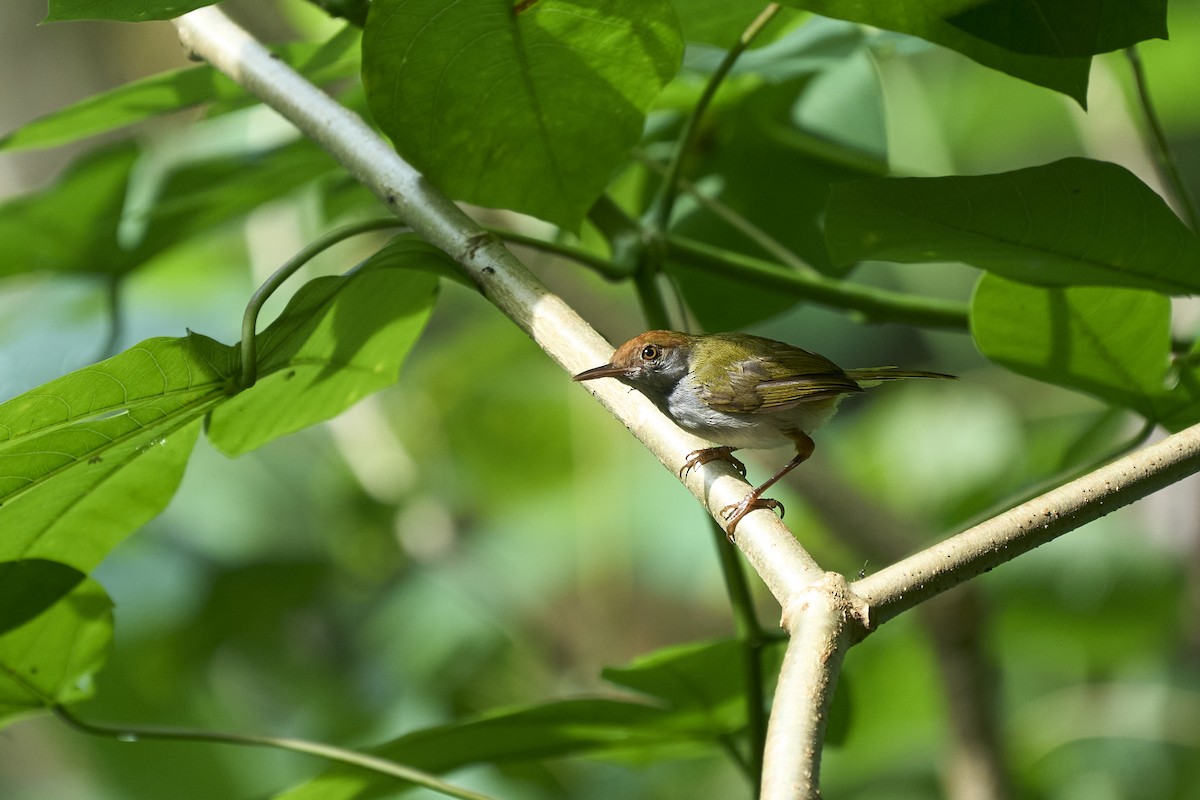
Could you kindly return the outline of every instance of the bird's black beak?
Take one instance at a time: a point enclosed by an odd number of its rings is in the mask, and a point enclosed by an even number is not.
[[[615,378],[624,378],[627,372],[626,368],[614,365],[610,363],[581,372],[573,376],[572,380],[576,382],[608,377]]]

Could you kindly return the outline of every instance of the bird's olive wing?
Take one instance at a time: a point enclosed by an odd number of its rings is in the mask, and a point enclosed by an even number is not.
[[[767,355],[754,355],[737,362],[723,379],[705,384],[703,398],[705,403],[716,410],[735,413],[782,411],[807,401],[830,398],[849,393],[862,391],[861,387],[832,362],[820,355],[782,344],[778,349]]]

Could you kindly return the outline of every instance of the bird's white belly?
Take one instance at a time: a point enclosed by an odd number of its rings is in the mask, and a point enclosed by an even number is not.
[[[738,449],[743,448],[757,449],[772,448],[794,440],[783,432],[800,430],[808,434],[823,424],[835,413],[837,403],[827,398],[809,403],[802,403],[785,411],[738,413],[720,411],[710,407],[687,392],[676,390],[668,399],[668,412],[681,428],[718,444]]]

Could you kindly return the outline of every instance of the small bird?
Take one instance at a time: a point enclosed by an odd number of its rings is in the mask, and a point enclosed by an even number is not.
[[[731,454],[741,448],[771,448],[790,441],[796,447],[796,456],[741,501],[722,509],[731,541],[738,522],[753,509],[762,508],[785,510],[779,501],[761,497],[764,492],[810,456],[815,446],[809,434],[830,419],[842,398],[882,381],[910,378],[955,379],[950,374],[883,367],[844,370],[823,356],[782,342],[743,333],[688,334],[657,329],[638,335],[618,347],[609,363],[574,375],[574,382],[613,377],[639,390],[682,429],[721,445],[691,452],[685,458],[680,477],[695,467],[717,459],[729,461],[744,479],[747,468]]]

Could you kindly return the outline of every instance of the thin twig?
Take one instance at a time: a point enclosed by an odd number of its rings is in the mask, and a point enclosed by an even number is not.
[[[1171,186],[1172,190],[1182,207],[1187,220],[1193,231],[1200,232],[1200,214],[1190,191],[1179,170],[1172,150],[1152,101],[1148,83],[1140,55],[1135,45],[1124,50],[1131,67],[1137,95],[1144,120],[1151,137],[1159,171],[1165,181]]]
[[[735,210],[718,199],[700,191],[696,185],[687,179],[680,177],[676,179],[678,188],[685,192],[697,202],[780,263],[798,272],[819,277],[821,273],[769,233]],[[644,166],[662,175],[666,175],[666,167],[642,153],[633,154]]]
[[[464,800],[493,800],[489,796],[452,785],[430,774],[384,759],[322,743],[292,738],[170,727],[126,726],[111,726],[87,722],[76,717],[62,705],[53,705],[52,710],[58,718],[71,727],[86,734],[128,742],[151,740],[162,741],[202,742],[273,748],[306,754],[390,776],[430,789],[439,793]]]
[[[851,585],[852,591],[870,605],[870,630],[924,601],[1040,545],[1199,471],[1200,467],[1200,425],[1195,425],[1124,457],[892,565]]]
[[[1148,419],[1137,431],[1128,438],[1119,442],[1102,455],[1090,460],[1086,465],[1065,470],[1017,495],[1009,497],[1000,504],[996,505],[973,517],[960,521],[959,525],[969,528],[981,523],[1016,506],[1030,501],[1046,493],[1071,481],[1085,477],[1099,468],[1132,451],[1150,438],[1158,424]],[[1090,435],[1092,431],[1085,432],[1085,436]],[[1082,442],[1077,440],[1076,447]]]

